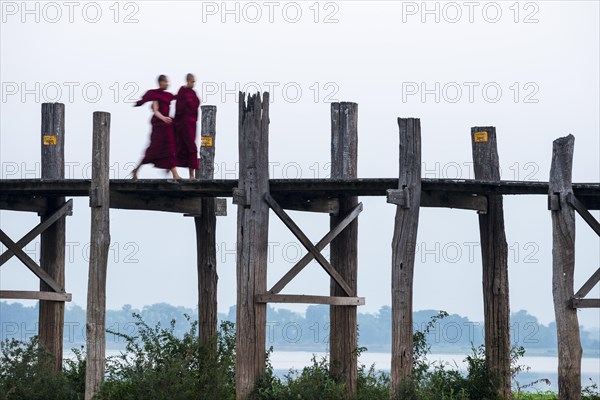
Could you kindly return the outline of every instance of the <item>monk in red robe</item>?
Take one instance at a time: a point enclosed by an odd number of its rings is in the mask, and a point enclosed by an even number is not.
[[[187,84],[181,87],[176,97],[176,108],[174,120],[174,124],[176,144],[176,158],[178,167],[188,167],[190,179],[195,179],[195,170],[199,169],[198,156],[198,149],[196,143],[196,137],[198,114],[198,109],[200,105],[200,101],[196,93],[193,89],[195,82],[195,77],[191,74],[187,74],[186,78]]]
[[[153,163],[155,167],[170,170],[175,180],[181,179],[176,169],[175,144],[173,122],[169,115],[170,102],[176,97],[167,91],[169,83],[166,75],[160,75],[158,79],[159,88],[147,91],[138,102],[134,103],[136,107],[148,102],[152,102],[153,115],[151,121],[152,130],[150,140],[150,144],[146,150],[143,158],[133,170],[131,174],[133,179],[137,179],[137,173],[143,164]]]

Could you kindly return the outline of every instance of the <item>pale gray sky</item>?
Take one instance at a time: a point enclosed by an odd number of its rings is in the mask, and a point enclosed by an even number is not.
[[[217,104],[216,178],[234,178],[237,174],[237,89],[271,91],[270,158],[274,177],[327,177],[330,152],[329,101],[353,101],[359,104],[359,177],[397,177],[398,139],[397,117],[421,117],[423,177],[472,178],[470,126],[496,125],[503,179],[547,180],[553,139],[572,133],[575,137],[574,182],[598,182],[600,178],[599,105],[599,2],[595,1],[477,2],[429,2],[425,11],[421,2],[227,2],[200,3],[163,1],[46,3],[2,1],[0,56],[2,91],[0,131],[1,178],[38,177],[39,173],[40,104],[45,101],[66,102],[66,155],[69,178],[90,177],[92,111],[108,111],[112,114],[111,157],[114,177],[124,178],[143,151],[149,134],[149,107],[133,108],[130,101],[154,86],[157,75],[168,74],[175,92],[188,72],[196,73],[204,104]],[[137,307],[161,301],[186,306],[196,305],[195,239],[193,221],[176,214],[115,210],[111,212],[112,259],[109,265],[107,307],[116,309],[128,303]],[[482,320],[481,270],[477,215],[473,212],[443,209],[421,209],[414,291],[414,309],[442,309]],[[527,309],[545,323],[554,319],[551,290],[551,224],[545,196],[505,197],[506,234],[509,246],[511,310]],[[359,293],[368,303],[359,310],[372,312],[390,302],[390,270],[394,207],[381,198],[362,198],[365,207],[359,221]],[[69,259],[66,269],[66,285],[76,304],[86,306],[87,266],[85,252],[89,238],[89,211],[87,199],[75,199],[74,215],[68,218]],[[235,301],[235,208],[229,199],[229,216],[218,218],[219,311],[226,311]],[[273,214],[271,219],[269,283],[274,283],[305,251]],[[581,285],[600,264],[600,244],[597,236],[578,218],[576,285]],[[16,260],[0,268],[0,289],[36,290],[38,280]],[[288,287],[288,293],[327,294],[330,281],[317,265],[311,265]],[[0,226],[16,240],[37,223],[36,215],[1,211]],[[291,213],[314,242],[329,230],[328,216]],[[580,322],[587,327],[600,326],[599,310],[580,310]],[[141,178],[165,177],[147,165],[141,172]],[[27,247],[38,258],[39,245]],[[599,287],[589,295],[599,297]]]

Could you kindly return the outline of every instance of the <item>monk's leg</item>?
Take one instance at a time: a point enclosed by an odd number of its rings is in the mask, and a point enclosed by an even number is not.
[[[182,179],[180,175],[178,173],[176,167],[174,167],[170,169],[171,172],[173,176],[174,181],[175,180],[180,180]]]
[[[131,172],[130,174],[133,180],[137,180],[138,178],[137,172],[138,173],[140,168],[141,168],[142,163],[140,161]]]
[[[189,168],[189,174],[190,180],[194,180],[195,178],[195,169],[193,168]]]

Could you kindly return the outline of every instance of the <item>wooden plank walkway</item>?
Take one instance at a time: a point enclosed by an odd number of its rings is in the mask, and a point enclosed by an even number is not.
[[[398,189],[398,178],[360,178],[347,180],[329,179],[269,179],[270,193],[318,197],[337,196],[343,194],[362,196],[386,196],[387,189]],[[149,179],[147,180],[110,180],[110,190],[120,192],[133,192],[160,195],[215,197],[231,197],[234,188],[238,186],[238,179],[223,179],[170,182],[164,179],[159,180]],[[422,191],[460,192],[473,194],[548,195],[548,182],[528,181],[498,181],[494,182],[462,179],[430,179],[422,178]],[[56,196],[88,196],[91,180],[68,179],[63,180],[17,179],[0,180],[0,196],[15,195]],[[578,197],[595,197],[600,204],[600,183],[573,183],[574,194]]]

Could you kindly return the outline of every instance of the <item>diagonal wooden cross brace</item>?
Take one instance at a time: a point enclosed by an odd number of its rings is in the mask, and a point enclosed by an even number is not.
[[[70,215],[72,208],[72,199],[70,199],[54,213],[48,218],[39,224],[19,240],[16,244],[4,231],[0,229],[0,241],[9,249],[0,256],[0,266],[6,263],[12,256],[16,256],[26,266],[40,279],[50,286],[54,291],[59,293],[64,292],[63,288],[44,270],[38,266],[38,264],[25,253],[22,249],[36,237],[43,232],[54,223],[65,215]]]
[[[324,248],[351,222],[355,219],[362,210],[362,203],[360,203],[333,229],[326,235],[314,246],[312,243],[277,202],[273,199],[269,193],[266,193],[264,197],[266,202],[276,214],[292,232],[305,247],[309,252],[283,277],[275,285],[268,293],[278,293],[314,258],[345,292],[349,296],[353,296],[352,290],[340,274],[331,265],[320,252]]]
[[[582,298],[586,296],[592,289],[596,284],[600,282],[600,268],[598,268],[594,274],[587,280],[577,293],[575,293],[574,298]]]
[[[573,194],[569,193],[567,197],[567,202],[576,210],[589,226],[593,229],[596,234],[600,236],[600,223],[596,219],[587,209],[583,203]]]
[[[49,217],[35,227],[25,235],[17,242],[15,244],[20,249],[24,248],[28,244],[36,237],[42,233],[58,220],[65,215],[72,215],[72,207],[73,201],[70,199]],[[6,250],[0,257],[0,266],[6,263],[11,257],[15,255],[11,250]]]

